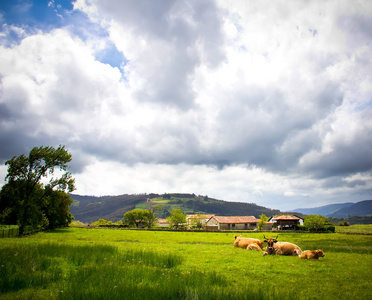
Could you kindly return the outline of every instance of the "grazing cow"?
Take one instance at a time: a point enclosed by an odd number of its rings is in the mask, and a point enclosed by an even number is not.
[[[263,241],[267,242],[267,246],[263,255],[276,255],[274,254],[283,255],[288,255],[292,256],[297,255],[301,255],[302,251],[299,246],[296,245],[291,243],[285,242],[278,242],[277,239],[278,235],[276,238],[267,238],[264,236],[265,240]]]
[[[319,249],[320,250],[307,250],[303,252],[299,255],[300,258],[309,260],[310,259],[319,259],[319,257],[323,257],[325,256],[323,250]]]
[[[251,243],[253,244],[249,244],[246,249],[246,250],[250,250],[263,251],[261,247],[256,243]]]
[[[250,238],[245,238],[240,235],[241,236],[236,236],[234,235],[235,241],[234,243],[234,247],[239,247],[245,249],[251,244],[255,243],[256,244],[262,249],[264,246],[264,242],[258,239]]]

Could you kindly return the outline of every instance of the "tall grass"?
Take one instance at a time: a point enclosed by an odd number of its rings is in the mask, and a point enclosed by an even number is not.
[[[361,233],[366,234],[364,233],[372,234],[372,224],[354,224],[356,225],[344,226],[335,226],[335,228],[336,232],[340,232],[355,233]]]
[[[2,238],[17,237],[19,234],[19,226],[17,225],[0,225],[0,238]]]
[[[24,244],[22,250],[16,245],[10,245],[2,248],[0,255],[0,293],[4,298],[23,297],[27,298],[35,292],[35,288],[40,290],[36,298],[83,299],[222,299],[228,296],[237,299],[245,299],[244,291],[235,291],[229,286],[227,278],[215,271],[203,272],[193,269],[186,271],[177,270],[176,267],[182,263],[182,257],[174,254],[163,254],[141,250],[133,250],[119,251],[118,247],[107,245],[65,245],[52,242],[37,244]],[[253,293],[249,291],[249,299],[261,298],[260,293]]]

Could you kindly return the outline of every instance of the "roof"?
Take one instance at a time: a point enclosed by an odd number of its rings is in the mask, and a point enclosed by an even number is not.
[[[206,218],[204,219],[209,219],[215,215],[198,214],[193,214],[195,215],[187,215],[187,218],[193,219],[197,219],[201,217],[199,216],[203,216]]]
[[[166,219],[158,219],[158,223],[164,223],[162,224],[168,223]]]
[[[219,223],[228,224],[249,223],[256,223],[260,220],[257,219],[253,216],[214,216],[213,218],[219,222]]]
[[[274,221],[280,220],[284,221],[282,220],[289,220],[287,221],[293,220],[297,221],[298,220],[303,219],[293,215],[280,215],[278,216],[274,216],[270,218],[270,219]]]

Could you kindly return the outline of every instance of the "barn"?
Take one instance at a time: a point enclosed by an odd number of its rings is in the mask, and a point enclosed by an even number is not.
[[[273,223],[273,227],[275,227],[279,230],[296,230],[298,225],[303,225],[303,218],[300,217],[295,215],[285,214],[283,215],[278,215],[270,217],[268,221],[272,223]]]
[[[209,230],[252,230],[257,228],[258,222],[259,220],[257,219],[253,216],[213,216],[207,221],[206,225],[206,229]]]
[[[196,220],[199,220],[203,227],[204,227],[206,223],[210,218],[214,216],[215,215],[213,215],[195,214],[193,215],[187,215],[186,217],[186,221],[188,226],[194,226]]]
[[[157,226],[162,227],[169,227],[169,225],[170,225],[166,219],[158,219],[157,222]]]

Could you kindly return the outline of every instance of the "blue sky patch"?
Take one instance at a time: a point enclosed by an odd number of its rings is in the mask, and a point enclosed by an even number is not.
[[[128,61],[125,57],[122,52],[117,49],[115,45],[111,43],[104,49],[98,52],[97,52],[95,56],[97,60],[103,63],[111,65],[113,67],[117,67],[120,71],[122,66],[126,64]]]
[[[50,1],[46,0],[42,1],[20,0],[12,1],[3,1],[0,7],[0,11],[2,15],[2,22],[5,23],[14,25],[18,27],[33,27],[35,26],[39,28],[56,27],[60,27],[66,24],[66,19],[73,8],[71,1],[60,0]]]

